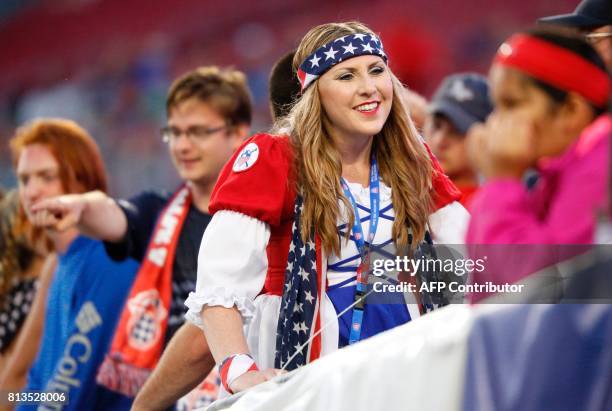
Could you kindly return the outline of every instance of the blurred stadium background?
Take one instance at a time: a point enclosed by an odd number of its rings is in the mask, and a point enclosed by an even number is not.
[[[56,116],[74,119],[90,131],[102,148],[111,179],[112,195],[125,196],[145,188],[173,188],[178,181],[158,132],[165,120],[164,100],[166,90],[173,78],[197,66],[213,64],[233,66],[247,73],[256,106],[253,131],[266,130],[270,124],[267,97],[267,75],[275,60],[296,45],[303,34],[312,26],[325,22],[357,19],[364,22],[382,35],[393,69],[407,86],[428,97],[444,76],[457,71],[473,70],[485,73],[496,47],[512,32],[531,26],[538,17],[567,12],[575,8],[578,0],[395,0],[375,1],[353,0],[321,1],[273,0],[0,0],[0,13],[0,186],[12,187],[15,183],[7,142],[18,125],[35,117]]]

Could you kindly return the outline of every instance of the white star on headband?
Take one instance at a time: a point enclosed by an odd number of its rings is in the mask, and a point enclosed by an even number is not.
[[[354,54],[354,52],[356,49],[357,48],[353,46],[350,42],[348,46],[341,46],[345,49],[344,54],[351,53],[349,54]]]
[[[308,61],[311,63],[311,67],[318,67],[319,65],[318,63],[321,58],[317,57],[316,54],[315,54],[311,60]]]
[[[326,57],[326,61],[330,59],[333,60],[335,59],[335,54],[339,52],[335,50],[334,51],[333,47],[329,47],[331,48],[326,52],[324,52],[324,53]]]
[[[384,53],[381,39],[374,34],[364,33],[355,33],[334,39],[327,43],[321,46],[307,57],[300,66],[298,73],[302,92],[313,82],[320,76],[335,65],[343,61],[357,56],[366,54],[379,56],[386,62],[388,56]]]

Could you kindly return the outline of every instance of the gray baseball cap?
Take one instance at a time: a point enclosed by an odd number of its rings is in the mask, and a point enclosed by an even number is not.
[[[493,107],[489,93],[489,88],[487,80],[484,76],[476,73],[460,73],[446,77],[432,98],[429,108],[429,113],[445,115],[460,133],[465,134],[472,125],[477,122],[484,122],[492,111]]]

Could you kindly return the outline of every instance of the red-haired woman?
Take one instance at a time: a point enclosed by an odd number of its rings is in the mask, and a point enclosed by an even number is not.
[[[48,248],[58,254],[57,268],[48,291],[43,334],[38,356],[29,373],[26,389],[56,394],[46,396],[36,405],[21,405],[20,410],[56,402],[65,402],[63,409],[80,410],[95,405],[108,409],[129,408],[129,403],[97,386],[95,382],[96,372],[109,346],[119,314],[132,282],[137,266],[135,262],[115,263],[108,257],[101,242],[82,236],[75,227],[61,231],[45,228],[56,218],[47,211],[35,211],[34,206],[43,199],[64,194],[81,193],[93,190],[107,190],[106,175],[99,149],[88,133],[72,121],[55,119],[35,121],[17,130],[16,134],[10,142],[16,171],[23,218],[27,218],[35,227],[31,234],[33,241],[43,238],[48,239]]]

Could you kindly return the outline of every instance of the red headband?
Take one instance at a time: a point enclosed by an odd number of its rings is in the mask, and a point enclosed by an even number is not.
[[[494,59],[494,63],[518,69],[546,83],[563,90],[576,92],[594,104],[598,107],[605,107],[608,101],[610,88],[610,80],[608,75],[605,71],[576,54],[570,51],[543,40],[522,34],[518,34],[513,36],[501,45]]]

